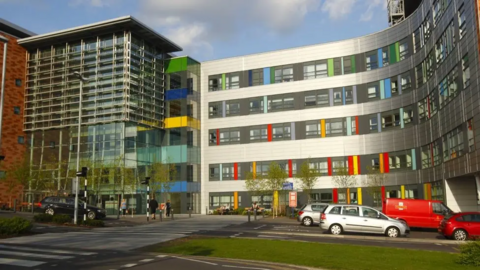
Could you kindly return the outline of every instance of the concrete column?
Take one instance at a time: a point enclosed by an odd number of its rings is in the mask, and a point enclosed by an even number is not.
[[[475,176],[476,187],[477,199],[477,204],[480,205],[480,175],[478,174],[476,175]]]

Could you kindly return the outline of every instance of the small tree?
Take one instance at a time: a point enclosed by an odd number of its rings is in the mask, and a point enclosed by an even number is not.
[[[7,190],[10,195],[10,202],[11,200],[11,194],[14,189],[19,186],[27,187],[35,177],[35,173],[32,168],[29,157],[26,153],[24,156],[16,160],[11,167],[10,173],[6,179],[1,179],[8,182],[7,185]]]
[[[164,192],[168,194],[175,183],[177,172],[175,165],[173,164],[164,163],[160,161],[161,162],[155,162],[151,165],[150,176],[151,177],[150,182],[150,188],[153,193],[160,193]]]
[[[251,172],[249,172],[246,176],[245,182],[245,186],[247,190],[251,195],[256,196],[260,196],[264,194],[266,190],[265,184],[265,180],[262,175],[255,175]]]
[[[381,187],[386,185],[386,183],[388,179],[388,175],[384,173],[382,173],[377,169],[371,166],[367,166],[367,171],[366,180],[365,178],[363,184],[366,188],[366,191],[372,196],[374,204],[374,206],[378,207],[381,206]]]
[[[301,164],[300,170],[297,174],[297,178],[298,178],[300,182],[300,186],[303,190],[307,196],[309,203],[311,200],[311,194],[320,174],[316,168],[310,168],[310,162],[311,161],[307,160]]]
[[[283,186],[283,183],[285,183],[288,177],[288,173],[277,163],[276,162],[272,162],[269,166],[266,178],[265,179],[265,188],[273,193],[274,202],[273,203],[274,205],[273,210],[273,214],[274,218],[277,214],[278,215],[279,206],[278,197],[276,202],[275,200],[275,193],[277,193],[282,190]]]
[[[335,174],[332,179],[333,183],[338,189],[340,194],[345,194],[345,196],[350,196],[347,193],[347,189],[351,188],[356,186],[356,176],[349,173],[349,171],[348,167],[347,167],[340,163],[340,164],[337,163],[335,167]]]

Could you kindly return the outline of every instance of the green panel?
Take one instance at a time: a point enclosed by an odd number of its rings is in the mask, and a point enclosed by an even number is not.
[[[334,59],[328,59],[328,75],[329,77],[334,76]]]
[[[273,84],[275,83],[275,67],[271,67],[270,70],[270,83]]]
[[[187,61],[188,63],[187,57],[183,57],[179,58],[176,58],[165,61],[165,72],[168,73],[172,73],[176,72],[183,71],[187,70]]]
[[[399,46],[399,42],[398,42],[396,43],[395,44],[395,48],[397,60],[397,62],[400,61],[400,57]]]
[[[352,55],[351,58],[351,62],[352,68],[351,66],[352,73],[356,73],[356,68],[355,55]]]
[[[224,74],[222,74],[222,90],[225,90],[226,88],[226,75]]]
[[[398,62],[397,54],[395,48],[395,44],[391,44],[389,47],[390,56],[390,60],[389,62],[390,64],[394,64],[394,63]]]
[[[187,161],[187,146],[185,145],[177,145],[175,146],[166,146],[162,147],[161,151],[162,157],[162,162],[165,163],[183,163]]]

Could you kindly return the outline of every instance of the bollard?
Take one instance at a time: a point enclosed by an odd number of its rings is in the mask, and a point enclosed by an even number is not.
[[[14,199],[14,203],[13,212],[16,213],[16,205],[17,199]]]
[[[265,209],[263,209],[262,212],[262,217],[265,218]]]
[[[251,222],[250,212],[251,211],[247,210],[248,220],[248,222]]]
[[[208,215],[209,214],[208,207],[206,207],[206,215]]]
[[[160,215],[160,222],[164,221],[163,220],[163,215],[162,210],[159,211]]]
[[[192,210],[190,206],[189,209],[189,218],[191,218]]]
[[[171,212],[171,220],[174,220],[174,210],[172,207]]]
[[[254,213],[254,219],[256,222],[257,218],[257,211],[255,208]]]

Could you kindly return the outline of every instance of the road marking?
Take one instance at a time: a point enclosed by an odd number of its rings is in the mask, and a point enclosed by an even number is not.
[[[276,236],[262,235],[258,235],[258,237],[269,238],[286,238],[281,236]]]
[[[61,260],[66,259],[70,259],[75,257],[71,256],[64,256],[54,255],[40,254],[23,252],[5,251],[0,250],[0,254],[8,255],[21,256],[26,256],[40,258],[57,259]]]
[[[149,262],[155,260],[153,259],[144,259],[142,260],[138,261],[140,262]]]
[[[268,225],[263,225],[255,228],[254,229],[256,230],[266,226]]]
[[[192,259],[180,257],[176,257],[174,256],[173,258],[185,260],[196,262],[203,263],[211,265],[217,265],[219,264],[209,262],[203,261]]]
[[[64,254],[83,255],[85,256],[97,254],[96,252],[77,252],[73,251],[55,250],[34,248],[24,247],[20,247],[12,246],[0,245],[0,248],[16,250],[27,251],[32,251],[47,252],[57,254]]]
[[[155,257],[159,258],[163,258],[169,256],[167,255],[158,255]]]
[[[130,268],[135,266],[138,264],[128,264],[121,266],[121,268]]]
[[[37,261],[28,260],[14,259],[4,258],[0,258],[0,264],[7,265],[17,266],[26,267],[32,267],[40,265],[45,263],[47,262]]]
[[[236,266],[232,265],[222,265],[223,267],[236,268],[246,269],[261,270],[271,270],[267,268],[263,268],[249,267]]]

